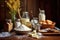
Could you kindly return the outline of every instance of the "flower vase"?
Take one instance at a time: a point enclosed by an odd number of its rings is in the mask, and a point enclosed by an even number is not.
[[[12,21],[14,24],[15,19],[15,15],[13,15],[12,17]]]
[[[12,17],[13,29],[15,26],[15,18],[16,18],[14,14]]]

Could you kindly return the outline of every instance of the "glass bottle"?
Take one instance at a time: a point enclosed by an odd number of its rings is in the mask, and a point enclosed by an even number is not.
[[[30,20],[28,12],[23,12],[22,19],[21,18],[22,22],[30,22]]]
[[[45,21],[46,17],[45,14],[45,10],[38,10],[40,11],[39,16],[39,21]]]

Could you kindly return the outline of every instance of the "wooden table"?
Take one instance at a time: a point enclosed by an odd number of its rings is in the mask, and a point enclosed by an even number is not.
[[[39,37],[41,38],[38,39],[30,37],[27,36],[29,35],[16,35],[16,33],[14,32],[12,33],[13,35],[9,37],[7,37],[3,38],[5,37],[1,38],[0,36],[0,40],[60,40],[60,33],[41,33],[44,35]]]
[[[15,35],[13,36],[4,38],[0,38],[0,40],[60,40],[60,36],[40,36],[40,38],[38,39],[26,36],[27,35]]]

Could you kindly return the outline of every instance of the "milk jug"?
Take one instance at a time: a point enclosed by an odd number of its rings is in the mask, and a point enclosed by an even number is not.
[[[46,17],[45,14],[45,10],[38,10],[40,11],[39,16],[39,21],[45,21]]]

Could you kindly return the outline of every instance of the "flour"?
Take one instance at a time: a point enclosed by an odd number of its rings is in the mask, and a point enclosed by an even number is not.
[[[23,24],[18,28],[14,28],[14,30],[19,31],[30,31],[32,30]]]

